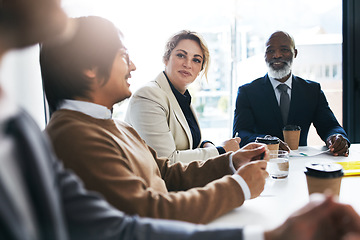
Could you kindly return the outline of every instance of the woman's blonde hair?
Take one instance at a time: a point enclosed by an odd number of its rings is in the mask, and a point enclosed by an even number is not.
[[[187,39],[192,40],[193,40],[198,43],[202,51],[203,55],[203,61],[201,69],[202,73],[205,77],[207,80],[207,75],[209,67],[210,61],[210,57],[209,50],[205,41],[202,36],[198,33],[186,30],[183,30],[175,34],[167,41],[163,57],[163,62],[166,63],[169,59],[172,52],[181,40]]]

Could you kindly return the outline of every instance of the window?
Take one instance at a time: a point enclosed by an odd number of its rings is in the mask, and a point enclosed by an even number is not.
[[[230,137],[232,132],[234,105],[238,87],[266,74],[266,68],[264,58],[264,44],[269,35],[276,30],[285,30],[294,36],[299,55],[294,62],[293,72],[301,77],[320,82],[330,105],[340,123],[342,122],[342,0],[305,0],[301,1],[291,0],[276,0],[272,1],[262,0],[230,0],[226,1],[212,0],[184,0],[180,2],[176,2],[165,0],[155,0],[151,1],[143,0],[122,1],[114,0],[63,0],[62,4],[69,16],[99,15],[113,21],[125,35],[125,40],[131,56],[137,67],[130,80],[132,92],[147,82],[153,80],[163,68],[162,57],[165,41],[178,30],[187,29],[199,32],[203,35],[210,49],[211,57],[211,64],[207,82],[205,79],[198,79],[189,87],[193,97],[193,105],[197,112],[204,139],[210,139],[217,144]],[[3,64],[3,80],[13,76],[23,82],[22,77],[15,71],[10,71],[20,64],[10,56]],[[26,68],[25,76],[32,76],[29,82],[35,80],[38,84],[28,84],[34,87],[41,88],[39,66],[30,69]],[[128,103],[125,101],[115,108],[115,113],[122,119]],[[314,130],[309,135],[309,144],[322,144]],[[32,50],[26,50],[24,54],[31,60],[38,58],[37,47]],[[15,83],[13,89],[22,88],[21,92],[26,92],[27,87]],[[43,104],[41,99],[26,108],[37,105],[42,108]],[[13,55],[17,59],[17,52]],[[34,116],[43,116],[35,113]]]
[[[254,1],[236,0],[229,1],[207,0],[186,0],[175,3],[165,0],[148,1],[144,0],[135,0],[124,2],[113,0],[98,1],[66,0],[62,3],[71,16],[92,15],[99,15],[107,18],[112,21],[123,31],[131,56],[137,67],[130,82],[134,91],[146,82],[154,79],[164,68],[162,61],[163,48],[167,39],[176,32],[183,29],[187,29],[201,33],[209,46],[211,57],[211,63],[208,79],[197,79],[189,88],[193,97],[193,105],[197,112],[204,139],[209,139],[218,144],[231,136],[234,107],[238,87],[266,74],[266,68],[264,58],[264,44],[269,35],[276,30],[283,30],[289,32],[294,37],[299,54],[294,63],[293,73],[301,77],[320,82],[331,107],[341,124],[342,118],[342,83],[341,63],[342,55],[341,51],[342,39],[342,0],[300,1],[290,0],[277,0],[273,1],[261,0]],[[126,101],[118,105],[114,112],[122,119],[127,106]],[[313,129],[309,136],[309,144],[323,144]]]

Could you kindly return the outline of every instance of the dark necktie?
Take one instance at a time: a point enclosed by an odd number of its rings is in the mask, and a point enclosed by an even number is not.
[[[279,89],[281,94],[280,97],[280,107],[283,121],[284,125],[286,125],[289,111],[290,103],[290,98],[288,93],[287,92],[288,86],[285,84],[279,84],[277,88]]]

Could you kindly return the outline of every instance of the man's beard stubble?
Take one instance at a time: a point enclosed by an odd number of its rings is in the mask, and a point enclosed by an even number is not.
[[[291,73],[292,64],[292,60],[286,61],[280,61],[284,63],[285,63],[284,67],[280,69],[274,69],[271,64],[271,63],[279,61],[280,60],[272,60],[268,62],[266,62],[266,64],[268,68],[268,75],[272,78],[277,79],[281,79],[287,76]]]

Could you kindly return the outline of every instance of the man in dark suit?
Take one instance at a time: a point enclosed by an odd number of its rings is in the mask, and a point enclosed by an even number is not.
[[[340,125],[329,107],[325,96],[321,88],[319,83],[303,79],[293,75],[291,69],[293,60],[298,54],[293,38],[286,32],[279,31],[272,34],[266,43],[265,61],[268,67],[268,72],[264,77],[257,79],[252,82],[239,87],[236,103],[233,126],[233,135],[237,134],[242,139],[241,145],[254,141],[258,137],[263,137],[270,134],[284,140],[282,130],[285,125],[297,125],[301,127],[301,132],[299,146],[306,146],[308,133],[311,123],[313,123],[319,135],[329,148],[333,155],[343,155],[348,156],[348,150],[350,143],[344,130]],[[284,92],[280,89],[284,87]]]
[[[136,240],[189,239],[243,239],[243,228],[212,228],[172,221],[165,221],[127,216],[109,205],[99,195],[86,191],[77,177],[73,174],[63,169],[60,162],[56,160],[48,143],[34,121],[23,111],[17,108],[0,86],[0,239],[13,240],[63,240],[70,239],[83,240],[100,239],[104,240],[111,239]],[[66,17],[55,0],[0,0],[0,60],[8,50],[27,46],[43,40],[48,40],[56,34],[67,32],[68,23]],[[295,236],[302,240],[304,235],[315,237],[320,235],[322,238],[315,239],[333,239],[328,236],[335,236],[339,238],[352,231],[360,235],[360,217],[348,206],[336,203],[330,198],[320,202],[313,202],[275,230],[269,231],[264,234],[266,240],[277,239],[289,239]],[[347,222],[337,220],[346,218]]]

